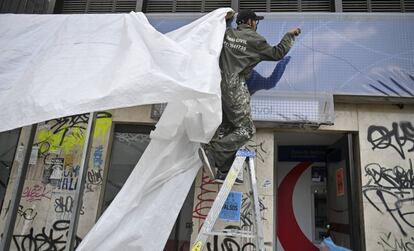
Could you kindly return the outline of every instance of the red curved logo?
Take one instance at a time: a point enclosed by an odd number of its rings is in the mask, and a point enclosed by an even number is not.
[[[304,251],[317,251],[319,250],[304,234],[300,228],[296,220],[293,209],[293,194],[296,184],[300,177],[307,168],[309,168],[312,162],[301,162],[292,169],[283,180],[278,189],[277,212],[277,235],[281,244],[285,251],[295,251],[299,250]]]

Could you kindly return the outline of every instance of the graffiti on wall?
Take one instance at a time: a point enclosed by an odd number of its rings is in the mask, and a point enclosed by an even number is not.
[[[396,166],[392,168],[384,167],[377,163],[371,163],[365,166],[365,175],[369,177],[368,181],[363,187],[362,191],[364,196],[371,205],[373,207],[379,212],[385,214],[391,217],[400,230],[403,235],[407,237],[407,228],[414,229],[414,192],[414,176],[412,160],[410,159],[407,167]],[[375,203],[379,201],[381,203]]]
[[[213,236],[213,241],[212,243],[208,242],[206,245],[208,251],[247,251],[252,249],[255,250],[255,246],[252,242],[248,242],[240,244],[240,241],[233,237],[226,237],[219,241],[218,235],[214,235],[216,236]],[[226,227],[226,229],[231,229],[228,227]]]
[[[403,251],[410,251],[414,250],[414,238],[413,236],[405,238],[401,236],[397,237],[391,232],[387,232],[389,233],[382,233],[379,235],[378,244],[384,249],[382,250]]]
[[[204,220],[207,216],[208,212],[213,204],[215,196],[219,190],[219,186],[212,180],[209,177],[203,169],[201,177],[201,183],[199,187],[200,191],[197,195],[196,193],[197,202],[194,207],[193,214],[193,219]],[[246,147],[248,149],[252,151],[256,151],[256,157],[259,161],[264,162],[264,155],[268,153],[264,148],[265,141],[258,143],[253,142],[255,141],[250,140]],[[249,199],[243,199],[243,203],[249,202]],[[266,210],[261,202],[261,210]]]
[[[27,175],[14,231],[11,250],[64,250],[69,226],[69,220],[74,210],[74,194],[78,184],[82,154],[82,149],[84,145],[89,114],[81,114],[47,121],[39,124],[36,134],[34,146],[36,150],[36,160],[30,167]],[[111,114],[104,112],[98,112],[93,137],[93,144],[87,174],[85,191],[90,193],[83,202],[80,212],[81,218],[82,231],[87,233],[87,227],[92,227],[96,216],[103,178],[105,149],[112,123]],[[5,219],[9,210],[9,206],[3,206],[1,219]],[[80,243],[81,237],[77,237],[76,242]]]
[[[37,184],[33,186],[28,186],[24,188],[22,194],[21,198],[29,202],[39,201],[43,199],[43,198],[51,200],[50,199],[52,198],[50,197],[51,191],[46,191],[46,187],[42,185],[37,185]]]
[[[257,143],[252,140],[251,140],[247,143],[246,148],[247,149],[251,151],[255,151],[256,153],[256,159],[263,163],[264,163],[264,157],[268,152],[264,149],[265,141],[263,141],[259,143]]]
[[[200,189],[200,193],[196,194],[197,202],[194,207],[192,216],[193,220],[195,219],[200,221],[200,223],[198,231],[200,231],[202,224],[207,217],[208,213],[211,208],[213,204],[215,195],[217,194],[219,190],[219,186],[212,180],[209,177],[205,172],[206,171],[202,170]]]
[[[30,228],[29,232],[27,234],[23,234],[13,235],[13,242],[16,247],[18,251],[31,250],[64,250],[67,242],[66,237],[68,234],[69,225],[69,221],[65,220],[59,220],[54,222],[53,226],[47,231],[45,227],[42,228],[40,232],[35,232],[34,228]],[[78,246],[82,239],[76,236],[75,243],[75,248]]]
[[[74,148],[82,147],[85,139],[85,132],[89,118],[89,114],[82,114],[80,115],[75,115],[67,117],[50,120],[45,122],[37,133],[37,140],[34,145],[39,147],[39,154],[42,156],[47,155],[51,152],[54,153],[63,151],[66,154],[71,154]],[[112,115],[107,112],[97,112],[96,123],[94,133],[94,138],[104,136],[109,129]]]
[[[38,213],[34,210],[36,209],[30,208],[31,207],[25,208],[23,205],[19,205],[18,209],[17,216],[16,224],[18,224],[22,221],[32,223],[35,219]],[[9,200],[7,205],[4,207],[3,212],[4,210],[3,216],[4,214],[3,219],[5,219],[10,207],[11,200]]]
[[[65,195],[67,196],[58,196],[54,201],[54,210],[56,214],[57,215],[58,215],[60,219],[70,219],[71,214],[73,210],[74,202],[73,196],[69,195]],[[84,214],[84,210],[83,206],[80,210],[80,215],[82,215]]]
[[[242,200],[242,203],[240,217],[241,222],[240,227],[245,230],[247,229],[252,230],[254,217],[253,215],[253,211],[251,210],[252,206],[249,193],[244,193]],[[259,206],[261,215],[261,219],[263,223],[265,220],[266,222],[265,211],[269,209],[264,205],[263,201],[260,197],[259,200]]]
[[[393,221],[398,231],[396,232],[379,233],[377,244],[384,250],[414,250],[413,240],[414,222],[414,172],[412,159],[409,154],[414,151],[414,128],[411,122],[407,121],[393,122],[390,127],[379,125],[372,125],[368,127],[367,134],[367,140],[370,144],[373,151],[379,151],[385,149],[390,149],[396,153],[397,159],[400,158],[397,165],[389,166],[376,162],[372,162],[365,165],[364,170],[366,181],[362,188],[363,196],[372,208],[384,216]]]
[[[406,157],[406,152],[414,152],[414,128],[411,122],[405,121],[398,123],[393,121],[392,126],[389,130],[387,127],[379,125],[371,125],[368,129],[368,135],[367,140],[372,146],[372,150],[379,149],[384,149],[391,148],[395,149],[404,160]]]

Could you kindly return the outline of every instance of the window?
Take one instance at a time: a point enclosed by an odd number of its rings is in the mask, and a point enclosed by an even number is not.
[[[149,132],[155,128],[151,126],[131,125],[122,125],[120,124],[115,126],[109,165],[102,209],[101,213],[103,213],[113,200],[124,184],[144,152],[150,141]],[[168,240],[164,249],[164,251],[170,251],[189,250],[192,228],[192,208],[194,196],[194,185],[193,185],[186,199]]]
[[[0,135],[0,208],[2,208],[5,196],[11,169],[15,154],[17,147],[19,137],[20,133],[20,129],[10,130],[12,131],[1,132]]]
[[[130,125],[116,125],[115,127],[112,145],[109,168],[108,168],[106,185],[105,186],[104,199],[101,213],[103,213],[118,193],[128,178],[132,171],[144,152],[150,141],[149,134],[153,127],[148,126]]]

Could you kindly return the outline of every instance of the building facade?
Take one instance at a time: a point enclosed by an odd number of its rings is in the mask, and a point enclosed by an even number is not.
[[[257,152],[256,164],[259,188],[261,216],[264,224],[266,250],[317,250],[320,242],[329,232],[335,243],[353,250],[414,250],[414,176],[412,164],[414,148],[414,37],[412,33],[414,14],[414,0],[379,1],[327,0],[322,1],[296,0],[279,1],[273,0],[250,1],[244,0],[217,1],[213,0],[186,1],[182,0],[106,0],[18,1],[4,0],[0,2],[1,13],[47,13],[66,14],[144,11],[155,28],[164,33],[185,25],[203,14],[219,7],[249,8],[264,14],[266,19],[259,24],[258,32],[264,35],[269,43],[276,44],[287,29],[294,26],[300,26],[303,32],[288,57],[278,62],[261,63],[255,69],[253,80],[258,86],[273,85],[269,91],[259,91],[252,96],[252,111],[258,134],[245,146]],[[150,140],[149,136],[166,104],[144,106],[102,111],[97,114],[86,179],[82,179],[79,174],[89,114],[78,115],[46,121],[37,125],[27,173],[22,179],[19,174],[30,129],[24,128],[0,133],[0,229],[3,241],[8,234],[11,241],[10,250],[60,250],[66,247],[72,214],[76,212],[75,189],[84,183],[83,202],[79,212],[79,221],[74,239],[75,247],[93,226],[122,187]],[[201,168],[178,217],[164,250],[190,250],[219,188]],[[252,226],[252,213],[248,208],[250,201],[244,186],[237,186],[235,192],[241,194],[240,221],[220,220],[217,227],[249,230]],[[250,239],[212,236],[206,250],[255,250]],[[5,231],[15,189],[17,183],[24,183],[11,231]]]

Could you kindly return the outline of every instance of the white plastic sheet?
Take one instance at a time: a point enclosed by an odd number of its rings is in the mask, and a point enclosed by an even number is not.
[[[87,112],[153,103],[165,102],[169,104],[151,136],[152,140],[141,159],[118,195],[80,245],[79,250],[162,250],[189,189],[201,164],[196,153],[200,142],[208,142],[221,120],[220,75],[218,63],[225,27],[225,14],[232,9],[219,9],[182,28],[164,35],[153,28],[142,13],[99,15],[0,15],[0,131],[6,130],[59,117]]]

